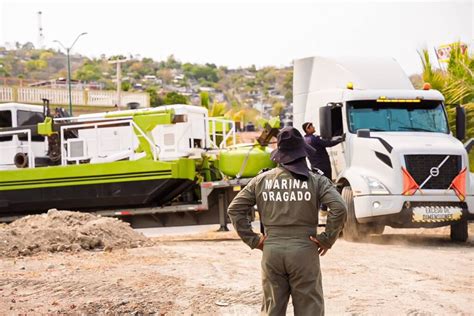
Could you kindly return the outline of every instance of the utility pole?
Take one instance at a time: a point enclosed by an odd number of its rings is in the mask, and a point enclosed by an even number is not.
[[[42,25],[42,12],[40,11],[37,12],[38,18],[38,48],[40,49],[44,49],[44,37]]]
[[[73,47],[79,38],[80,37],[87,34],[85,31],[77,36],[73,43],[70,47],[65,47],[60,41],[56,40],[52,42],[56,42],[66,50],[67,58],[67,82],[68,86],[69,106],[69,111],[71,116],[73,116],[72,104],[71,79],[70,55],[70,52]]]
[[[109,63],[112,64],[116,64],[117,80],[117,106],[119,110],[121,106],[121,65],[122,63],[127,61],[127,59],[119,59],[115,60],[110,60]]]

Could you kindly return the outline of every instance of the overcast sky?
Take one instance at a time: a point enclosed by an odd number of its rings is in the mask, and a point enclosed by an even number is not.
[[[405,71],[409,74],[420,72],[421,68],[417,51],[427,47],[432,53],[435,46],[460,40],[473,46],[474,12],[473,1],[380,1],[376,2],[350,1],[241,1],[237,2],[225,1],[102,1],[20,1],[0,0],[0,46],[5,43],[26,42],[38,43],[38,23],[37,12],[42,10],[42,23],[46,47],[59,47],[51,41],[57,39],[69,47],[80,32],[89,32],[75,43],[74,51],[93,58],[101,55],[130,54],[162,59],[171,54],[183,62],[211,63],[233,67],[255,65],[259,67],[268,65],[290,66],[292,59],[317,55],[324,56],[391,56],[397,59]]]

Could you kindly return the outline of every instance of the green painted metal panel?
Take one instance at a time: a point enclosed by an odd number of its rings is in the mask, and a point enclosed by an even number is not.
[[[262,169],[275,167],[276,165],[270,158],[270,149],[266,147],[261,147],[257,145],[246,147],[242,147],[234,149],[223,150],[218,157],[218,167],[225,175],[234,177],[241,172],[241,177],[252,177],[257,175]]]
[[[220,133],[222,133],[224,130],[224,126],[226,133],[227,131],[228,133],[232,126],[231,123],[218,121],[209,121],[209,131],[214,131]],[[225,120],[227,118],[223,117],[211,117],[217,119],[221,119]]]
[[[53,126],[52,128],[53,123],[53,119],[50,117],[46,117],[43,123],[39,123],[37,127],[38,134],[45,136],[51,136],[53,132]]]
[[[187,159],[181,159],[177,161],[169,162],[156,161],[143,159],[135,161],[121,161],[108,163],[92,164],[85,164],[62,166],[55,166],[36,168],[31,168],[1,171],[0,186],[0,190],[9,190],[24,189],[44,187],[53,187],[105,183],[123,182],[173,178],[194,180],[195,174],[195,167],[194,161]]]
[[[173,112],[167,112],[163,113],[155,113],[140,115],[134,115],[133,120],[146,136],[152,140],[151,132],[157,125],[172,124],[173,116]],[[153,157],[152,150],[149,143],[142,134],[134,127],[134,131],[139,141],[139,147],[136,152],[145,152],[148,159],[150,159]]]
[[[196,164],[194,160],[190,159],[183,158],[178,160],[172,165],[173,173],[174,177],[177,178],[194,180],[196,175]]]

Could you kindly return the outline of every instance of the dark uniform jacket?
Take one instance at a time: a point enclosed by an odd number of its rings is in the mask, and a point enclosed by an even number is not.
[[[315,151],[308,154],[308,159],[310,162],[312,168],[317,168],[324,172],[327,177],[331,179],[331,165],[330,161],[329,156],[326,149],[328,147],[332,147],[340,143],[342,140],[323,140],[320,136],[310,135],[305,135],[304,139],[306,143],[315,149]]]
[[[328,249],[334,244],[341,230],[346,217],[346,205],[332,183],[326,177],[311,173],[307,181],[295,179],[291,173],[282,167],[278,167],[254,177],[249,183],[233,200],[228,209],[228,213],[239,235],[246,244],[253,248],[258,245],[260,236],[252,231],[250,220],[248,215],[252,207],[256,204],[261,216],[261,220],[268,234],[292,230],[296,233],[308,232],[308,236],[315,235],[318,222],[318,214],[320,202],[328,205],[330,209],[327,217],[326,230],[315,237]]]

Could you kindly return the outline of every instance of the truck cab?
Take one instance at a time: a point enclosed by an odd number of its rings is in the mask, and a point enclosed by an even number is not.
[[[32,131],[26,128],[23,131],[22,127],[33,125],[44,121],[43,107],[39,106],[15,103],[5,103],[0,105],[0,128],[15,128],[17,132],[3,133],[0,136],[0,170],[16,169],[14,158],[16,154],[31,150],[30,157],[37,156],[44,156],[47,150],[47,145],[45,142],[45,137],[40,135],[33,135]]]
[[[313,57],[294,61],[294,124],[299,129],[304,122],[313,122],[322,138],[329,138],[345,135],[345,142],[328,149],[332,165],[335,182],[348,206],[348,219],[343,232],[347,239],[356,240],[368,234],[381,233],[386,225],[398,228],[451,226],[451,239],[464,242],[467,238],[467,221],[474,215],[474,185],[473,176],[469,171],[468,153],[462,142],[452,135],[449,128],[443,95],[435,90],[416,90],[395,60],[391,59],[336,59]],[[458,129],[459,138],[463,139],[462,130],[461,125]],[[459,119],[462,123],[462,110]]]

